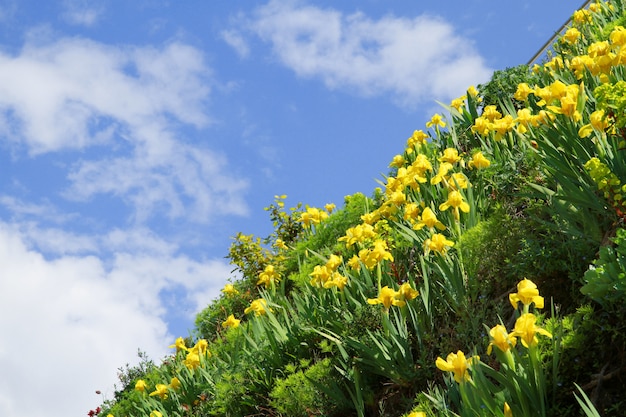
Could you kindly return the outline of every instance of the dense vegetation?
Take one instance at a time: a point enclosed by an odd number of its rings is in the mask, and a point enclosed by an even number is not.
[[[569,29],[554,43],[552,56],[532,69],[524,66],[497,72],[490,83],[473,88],[446,107],[446,116],[435,114],[423,130],[414,131],[402,152],[392,159],[389,173],[370,197],[358,193],[347,197],[342,207],[285,207],[286,196],[279,196],[267,209],[275,231],[266,239],[238,233],[228,253],[237,274],[216,300],[197,316],[194,338],[176,339],[171,355],[158,365],[144,359],[139,366],[122,370],[121,387],[97,412],[117,417],[144,416],[535,416],[624,415],[626,408],[626,320],[626,229],[626,38],[624,1],[593,2],[588,9],[575,12]]]

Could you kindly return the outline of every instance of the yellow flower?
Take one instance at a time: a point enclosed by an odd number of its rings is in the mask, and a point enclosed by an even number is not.
[[[370,255],[378,263],[384,260],[387,260],[393,262],[393,257],[387,249],[388,249],[387,243],[383,240],[379,239],[374,242],[374,248],[371,250]]]
[[[444,180],[448,173],[453,167],[452,163],[447,162],[443,162],[439,165],[438,172],[431,180],[431,184],[434,185],[439,183]]]
[[[155,410],[150,413],[149,417],[163,417],[162,413],[156,410]]]
[[[415,203],[407,203],[404,207],[404,213],[403,218],[406,220],[411,220],[411,221],[419,218],[419,214],[420,210],[418,205]]]
[[[512,335],[508,334],[506,328],[502,325],[496,325],[491,329],[489,333],[491,341],[487,349],[487,355],[491,354],[492,348],[494,346],[498,347],[502,352],[505,352],[516,345],[517,339]]]
[[[361,267],[361,264],[360,259],[357,255],[353,255],[353,256],[347,263],[350,268],[354,271],[358,271]]]
[[[407,141],[407,147],[412,150],[412,148],[416,146],[417,145],[421,145],[425,144],[428,137],[428,134],[425,133],[421,130],[415,130],[412,135]]]
[[[461,383],[462,381],[470,379],[468,370],[471,365],[478,357],[474,357],[467,359],[462,351],[458,350],[457,353],[450,353],[444,361],[440,356],[436,360],[436,365],[438,369],[447,372],[454,372],[454,378],[457,383]]]
[[[336,207],[337,206],[333,203],[329,203],[324,206],[324,207],[326,211],[330,214]]]
[[[171,377],[170,385],[169,385],[173,390],[177,390],[181,388],[182,386],[182,385],[180,381],[177,377],[173,377],[172,379]]]
[[[536,317],[533,313],[525,313],[518,318],[511,336],[520,337],[522,344],[526,347],[536,346],[538,343],[538,339],[536,335],[538,333],[550,338],[553,336],[548,331],[535,325]]]
[[[478,91],[474,86],[470,86],[467,90],[467,93],[472,97],[476,97],[478,95]]]
[[[566,42],[571,44],[575,44],[581,36],[581,32],[577,29],[572,27],[568,29],[562,37],[562,39]]]
[[[471,168],[479,169],[486,168],[490,166],[490,161],[484,156],[482,152],[481,153],[480,151],[473,154],[472,158],[468,164],[468,167]]]
[[[282,239],[278,238],[279,239],[276,239],[274,246],[277,248],[284,250],[287,250],[288,248],[288,247]]]
[[[445,225],[438,220],[434,212],[429,207],[425,207],[421,216],[421,220],[412,227],[416,230],[419,230],[425,226],[429,227],[431,229],[435,227],[440,230],[445,230]]]
[[[325,264],[324,266],[316,265],[314,268],[313,272],[309,274],[312,278],[310,281],[311,285],[316,286],[320,285],[323,286],[331,277],[332,271]]]
[[[465,189],[470,185],[468,179],[464,173],[457,172],[450,175],[450,176],[446,181],[448,188],[452,190]]]
[[[461,158],[458,154],[458,150],[454,148],[447,148],[443,151],[443,155],[438,159],[441,162],[447,162],[451,164],[454,164],[460,160],[461,160]]]
[[[326,267],[330,269],[332,271],[336,271],[338,267],[342,264],[343,260],[344,259],[340,256],[333,254],[331,254],[326,263]]]
[[[338,239],[339,242],[345,241],[347,249],[356,243],[363,243],[365,240],[374,238],[376,234],[372,225],[367,223],[363,223],[363,224],[352,227],[346,230],[346,235]]]
[[[437,126],[443,128],[447,125],[446,124],[443,120],[442,116],[438,114],[434,114],[429,122],[426,123],[426,127],[429,128],[435,126]]]
[[[149,396],[157,396],[157,395],[162,399],[166,399],[168,395],[168,389],[167,385],[163,384],[156,384],[156,390],[149,394]]]
[[[300,220],[306,227],[319,224],[328,218],[328,213],[317,208],[307,207],[305,212],[300,215]]]
[[[544,301],[543,297],[539,296],[539,292],[536,285],[531,281],[525,278],[517,284],[517,288],[518,292],[516,293],[509,294],[509,299],[513,307],[517,308],[519,302],[521,301],[524,305],[524,306],[528,306],[532,303],[534,303],[536,308],[540,309],[544,307]]]
[[[342,275],[338,272],[333,272],[331,279],[325,282],[323,286],[328,289],[329,288],[336,287],[340,290],[343,290],[346,285],[347,285],[348,281],[347,277],[346,277]]]
[[[503,410],[504,416],[505,417],[513,417],[513,414],[511,409],[507,402],[506,403],[505,401]]]
[[[421,411],[414,411],[407,415],[407,417],[427,417],[425,412]]]
[[[197,341],[197,343],[188,351],[195,353],[202,356],[206,355],[211,356],[210,352],[208,350],[208,341],[205,339],[201,339]]]
[[[470,207],[468,203],[464,199],[462,195],[459,191],[454,190],[454,191],[449,192],[447,201],[439,206],[439,210],[444,211],[451,207],[454,209],[454,216],[456,220],[459,220],[459,209],[465,213],[469,213]]]
[[[236,295],[239,293],[232,284],[226,284],[222,290],[220,291],[228,295]]]
[[[400,168],[404,166],[406,162],[405,158],[401,155],[395,155],[392,161],[389,165],[391,167],[393,167]]]
[[[526,83],[519,83],[516,91],[514,95],[514,99],[521,101],[525,101],[529,95],[533,92],[533,89]]]
[[[455,99],[453,99],[450,105],[450,106],[454,108],[458,111],[460,111],[461,107],[464,107],[465,103],[465,101],[467,98],[466,96],[462,96]]]
[[[432,250],[437,252],[443,255],[446,253],[448,247],[454,246],[454,242],[447,239],[444,235],[440,234],[434,234],[428,239],[423,243],[427,253]]]
[[[479,117],[474,120],[474,124],[471,128],[472,132],[477,133],[482,136],[487,136],[492,128],[492,123],[486,118],[482,116]]]
[[[266,289],[270,287],[280,280],[280,275],[275,271],[275,267],[272,265],[267,265],[264,270],[264,271],[259,274],[259,279],[257,285],[263,284]]]
[[[489,105],[484,108],[482,115],[480,116],[483,117],[491,122],[495,120],[499,119],[503,116],[502,115],[497,109],[498,108],[494,105]]]
[[[235,318],[233,314],[230,314],[227,319],[222,323],[222,327],[224,328],[228,328],[230,327],[235,328],[239,326],[240,322],[240,320]]]
[[[387,311],[392,305],[397,306],[404,306],[405,302],[399,299],[398,298],[398,292],[387,286],[382,287],[377,298],[371,299],[367,299],[368,304],[375,305],[382,304]]]
[[[600,131],[604,130],[609,126],[609,122],[606,120],[604,110],[597,110],[590,114],[590,123],[592,127]]]
[[[188,350],[185,343],[184,339],[182,337],[178,337],[173,345],[170,345],[169,348],[176,348],[177,352],[181,351],[182,350]]]
[[[244,310],[244,314],[249,314],[250,312],[254,312],[256,316],[265,315],[268,308],[266,299],[260,298],[251,302],[251,305]]]
[[[141,379],[137,381],[135,385],[135,390],[141,392],[145,392],[146,388],[147,390],[147,385],[145,381]]]
[[[399,299],[402,300],[410,300],[415,299],[418,295],[419,297],[419,292],[411,287],[410,283],[406,282],[401,285],[398,291]]]
[[[198,368],[201,364],[200,360],[200,356],[195,352],[189,352],[186,356],[185,361],[184,359],[183,363],[187,368],[192,370]]]

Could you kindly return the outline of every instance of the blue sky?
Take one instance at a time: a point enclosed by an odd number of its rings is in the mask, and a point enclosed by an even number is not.
[[[525,63],[580,4],[558,0],[506,2],[492,0],[406,1],[264,1],[68,0],[64,1],[0,0],[0,310],[0,416],[19,417],[83,415],[102,401],[96,390],[111,398],[118,366],[135,362],[138,347],[158,361],[176,336],[186,335],[196,313],[215,297],[232,274],[225,258],[231,237],[240,231],[266,237],[272,227],[264,210],[277,194],[288,194],[287,205],[341,203],[344,196],[358,192],[370,195],[394,155],[402,150],[407,138],[438,110],[437,100],[446,103],[463,93],[467,87],[486,81],[494,70]]]

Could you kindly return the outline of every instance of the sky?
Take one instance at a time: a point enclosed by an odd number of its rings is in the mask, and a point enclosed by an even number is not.
[[[136,363],[138,348],[158,363],[177,336],[188,336],[196,315],[234,275],[226,257],[232,236],[240,232],[264,237],[271,233],[271,222],[263,208],[272,203],[275,195],[286,194],[288,207],[300,202],[318,207],[330,202],[342,206],[344,196],[360,192],[370,195],[409,136],[452,99],[462,95],[468,86],[486,82],[494,70],[525,64],[580,5],[581,1],[543,0],[504,2],[497,0],[352,0],[340,1],[210,0],[66,0],[60,1],[0,0],[0,417],[82,417],[112,395],[118,367]]]

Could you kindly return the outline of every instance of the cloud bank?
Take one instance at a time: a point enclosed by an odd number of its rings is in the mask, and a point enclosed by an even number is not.
[[[375,20],[361,13],[346,14],[330,8],[322,8],[295,1],[273,1],[257,9],[244,27],[271,45],[274,55],[278,61],[301,77],[319,79],[330,89],[346,89],[365,96],[390,95],[399,105],[413,107],[419,102],[437,100],[449,100],[463,94],[469,86],[488,79],[492,71],[486,66],[470,40],[459,35],[452,26],[440,18],[424,15],[413,18],[385,16]],[[241,44],[241,38],[234,35],[231,30],[229,38],[239,40],[234,46],[238,51],[247,50]]]

